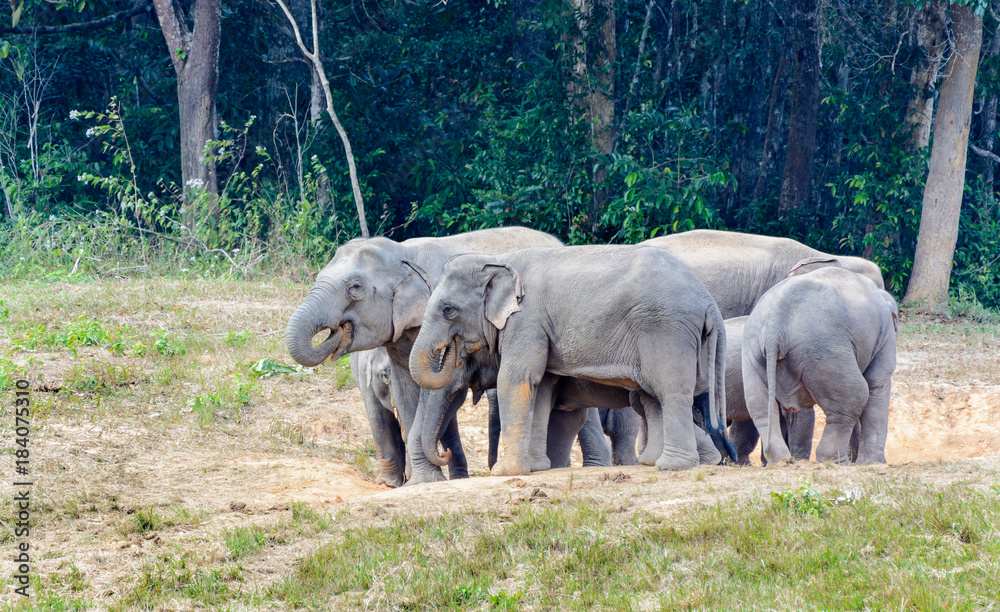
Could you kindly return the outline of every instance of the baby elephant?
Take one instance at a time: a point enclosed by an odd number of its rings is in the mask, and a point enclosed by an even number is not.
[[[825,267],[780,281],[762,296],[745,322],[742,350],[742,371],[747,408],[762,438],[765,460],[771,465],[791,457],[779,427],[779,408],[793,412],[819,405],[826,415],[826,425],[815,455],[819,461],[848,462],[851,432],[860,422],[860,438],[857,459],[859,463],[884,463],[891,381],[896,362],[896,322],[898,314],[893,298],[870,279],[844,268]]]
[[[637,392],[646,412],[649,440],[639,462],[665,469],[685,469],[700,463],[699,447],[713,446],[712,435],[732,446],[725,429],[724,324],[718,308],[702,282],[688,265],[661,249],[629,246],[581,246],[552,249],[535,248],[498,255],[462,255],[450,259],[428,302],[420,332],[410,354],[410,370],[418,384],[429,390],[444,387],[474,351],[487,350],[501,356],[497,384],[504,455],[492,470],[495,475],[528,474],[533,468],[531,441],[533,434],[547,435],[550,401],[535,401],[544,375],[569,376]],[[704,432],[692,420],[693,396],[709,390],[709,409]]]
[[[739,465],[750,465],[750,455],[756,446],[760,436],[747,409],[744,392],[742,372],[742,343],[747,316],[725,319],[727,345],[726,366],[726,385],[727,417],[729,424],[729,432],[735,446]],[[797,460],[808,460],[811,456],[815,414],[813,408],[800,408],[796,413],[782,410],[780,415],[781,433],[793,457]],[[699,415],[699,403],[696,399],[696,415]],[[696,424],[700,420],[696,416]]]

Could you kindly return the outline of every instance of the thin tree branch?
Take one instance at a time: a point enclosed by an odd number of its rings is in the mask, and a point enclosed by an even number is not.
[[[57,26],[38,26],[33,28],[19,27],[0,27],[0,34],[26,34],[49,35],[87,31],[101,28],[115,23],[150,11],[152,6],[148,0],[140,0],[131,8],[103,18],[91,21]]]
[[[362,237],[370,237],[365,215],[363,198],[360,189],[354,157],[349,138],[334,109],[331,90],[319,52],[318,41],[318,13],[316,0],[311,0],[313,36],[314,49],[311,53],[303,42],[301,34],[296,22],[284,0],[275,0],[286,16],[292,26],[296,41],[303,55],[311,61],[323,89],[328,113],[343,143],[348,164],[353,194],[357,210]]]
[[[1000,156],[989,151],[980,148],[970,143],[968,148],[975,153],[997,163],[1000,163]]]

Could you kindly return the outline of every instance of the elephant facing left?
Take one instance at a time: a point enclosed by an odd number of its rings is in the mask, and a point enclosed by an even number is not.
[[[336,360],[349,353],[384,347],[390,360],[389,385],[402,431],[413,432],[407,438],[411,480],[418,482],[444,479],[440,468],[427,461],[423,452],[414,452],[412,448],[421,428],[413,425],[419,418],[420,387],[414,382],[408,368],[410,350],[419,330],[430,293],[439,280],[445,262],[453,256],[469,253],[497,254],[534,246],[561,246],[561,241],[547,234],[522,227],[510,227],[474,231],[449,237],[419,238],[398,242],[382,237],[352,240],[338,248],[331,262],[321,270],[309,294],[289,319],[285,334],[286,346],[293,359],[304,366],[316,366],[328,358]],[[399,481],[404,468],[396,464],[386,482]],[[313,337],[324,331],[329,333],[318,345],[313,346]]]

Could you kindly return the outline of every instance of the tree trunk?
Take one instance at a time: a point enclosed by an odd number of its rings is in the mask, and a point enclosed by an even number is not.
[[[192,235],[204,221],[217,215],[217,184],[215,162],[205,157],[205,144],[216,137],[216,100],[218,85],[218,60],[221,31],[220,16],[221,0],[196,0],[192,9],[194,31],[188,29],[186,16],[177,0],[153,0],[157,15],[177,77],[178,101],[179,105],[183,211],[182,224]]]
[[[910,81],[915,88],[914,97],[908,102],[906,120],[912,127],[912,145],[914,149],[921,149],[929,144],[934,107],[934,89],[949,46],[947,27],[947,10],[944,2],[937,1],[926,4],[917,16],[917,42],[924,49],[926,56],[918,67],[914,68]]]
[[[820,66],[819,15],[818,0],[791,0],[794,43],[793,52],[792,96],[789,120],[790,126],[785,161],[782,189],[778,213],[783,217],[794,211],[801,216],[809,199],[816,146],[816,134],[819,97]]]
[[[993,154],[995,145],[995,134],[997,125],[998,97],[997,93],[991,93],[985,100],[982,108],[980,138],[983,144],[983,149]],[[987,192],[992,194],[996,166],[995,162],[987,157],[987,168],[983,178]],[[1000,51],[1000,30],[996,30],[985,53],[988,56],[996,56]]]
[[[940,91],[929,170],[925,188],[914,264],[904,300],[908,303],[922,301],[932,307],[946,302],[954,252],[957,240],[967,157],[969,130],[982,36],[982,17],[976,15],[971,7],[952,5],[950,9],[954,50],[947,63]]]
[[[349,138],[334,109],[331,90],[322,61],[319,45],[319,10],[317,0],[311,0],[312,36],[312,52],[305,44],[302,38],[300,30],[285,0],[275,0],[292,26],[296,42],[303,56],[309,61],[313,71],[314,82],[313,87],[315,93],[315,79],[318,78],[325,103],[325,108],[339,135],[343,144],[348,165],[351,184],[357,211],[361,234],[365,238],[369,238],[369,232],[366,220],[363,197],[361,193],[353,152]]]
[[[782,52],[777,65],[772,85],[760,165],[757,176],[756,185],[753,192],[753,200],[758,201],[763,198],[766,185],[778,153],[781,148],[781,139],[783,124],[784,104],[788,70],[790,62],[786,53]]]
[[[615,137],[614,130],[615,110],[614,87],[614,66],[616,55],[615,0],[579,0],[569,0],[573,8],[578,31],[574,44],[578,55],[574,70],[576,83],[570,94],[581,93],[585,116],[591,128],[591,142],[594,150],[600,155],[609,155],[613,152]],[[595,189],[589,213],[592,234],[594,233],[608,197],[602,186],[608,175],[603,165],[595,164],[597,168],[592,177]],[[596,19],[601,24],[596,33],[591,27]]]

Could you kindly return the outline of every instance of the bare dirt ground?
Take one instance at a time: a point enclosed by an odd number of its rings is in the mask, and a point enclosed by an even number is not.
[[[508,505],[560,495],[585,497],[628,511],[641,508],[665,519],[694,504],[710,504],[729,497],[750,497],[797,486],[803,476],[845,489],[886,474],[936,485],[963,480],[996,482],[1000,471],[1000,334],[995,326],[980,334],[967,333],[961,325],[911,316],[912,331],[901,334],[898,367],[894,380],[885,466],[837,467],[809,462],[774,468],[704,467],[682,473],[664,473],[649,467],[565,469],[511,479],[487,476],[486,404],[464,406],[459,416],[473,479],[392,489],[374,484],[344,452],[371,444],[363,406],[357,389],[335,390],[329,364],[307,378],[277,380],[264,386],[262,397],[248,407],[238,427],[199,428],[182,419],[163,419],[155,397],[146,408],[131,406],[119,417],[113,404],[93,412],[54,411],[34,435],[35,499],[44,511],[31,535],[36,572],[55,589],[73,569],[84,577],[82,595],[99,609],[118,601],[147,561],[175,550],[195,550],[207,559],[225,559],[228,553],[217,534],[236,525],[259,525],[270,528],[287,520],[296,502],[334,515],[345,526],[367,523],[379,517],[473,511],[503,511]],[[247,588],[260,588],[289,573],[296,561],[328,538],[292,538],[243,563]],[[258,317],[260,334],[277,331],[299,298],[275,292],[242,303],[242,316]],[[215,331],[225,330],[233,309],[227,300],[202,299],[183,305],[200,314],[214,313]],[[151,536],[127,529],[136,512],[153,508],[169,520]],[[59,356],[40,354],[34,362],[55,381],[68,375],[55,366]],[[193,351],[186,358],[200,360],[207,369],[226,357]],[[13,490],[10,479],[4,479],[0,491],[9,509]],[[8,580],[0,602],[17,603]],[[154,316],[143,312],[123,312],[123,319]],[[6,511],[2,519],[8,528],[12,513]],[[100,360],[102,348],[89,353]]]

